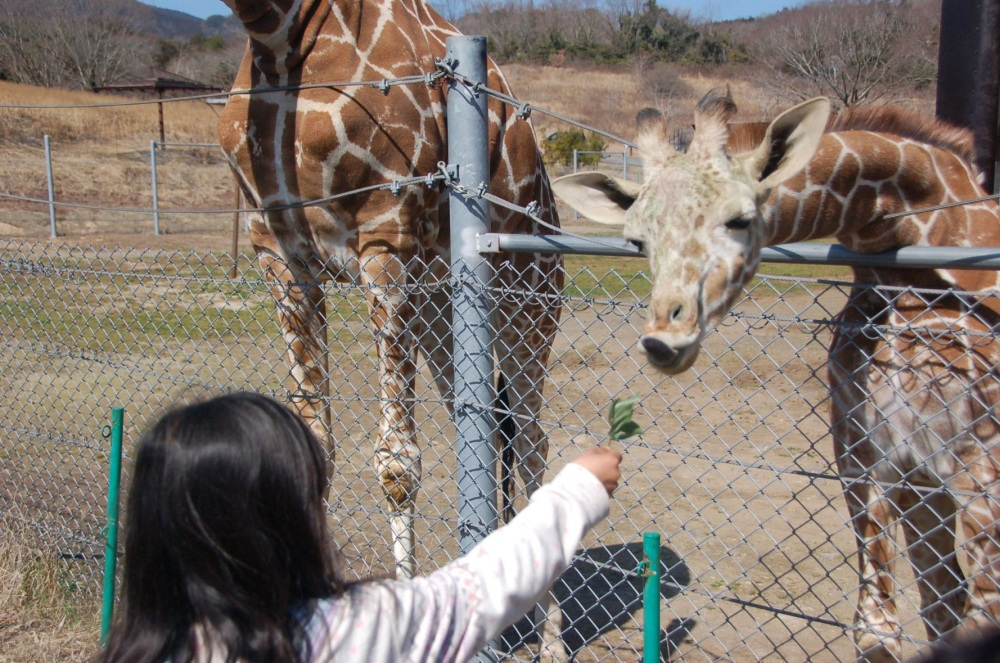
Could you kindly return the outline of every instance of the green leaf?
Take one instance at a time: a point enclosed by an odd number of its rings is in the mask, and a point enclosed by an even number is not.
[[[615,440],[623,440],[633,436],[641,434],[643,430],[632,419],[635,404],[639,401],[639,397],[634,396],[629,398],[619,399],[614,399],[611,406],[609,414],[609,422],[610,426],[609,437]]]
[[[635,422],[629,421],[620,428],[615,431],[612,435],[612,439],[619,440],[623,440],[643,433],[642,428],[637,424]]]

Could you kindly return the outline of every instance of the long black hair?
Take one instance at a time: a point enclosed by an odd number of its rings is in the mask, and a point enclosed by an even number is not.
[[[194,659],[197,639],[225,654],[227,661],[298,661],[309,655],[307,638],[293,613],[311,600],[338,595],[344,589],[334,570],[334,551],[327,534],[323,497],[327,483],[326,454],[303,420],[273,399],[253,393],[239,393],[215,398],[167,413],[141,438],[127,506],[122,606],[105,649],[98,654],[98,661],[186,663]]]

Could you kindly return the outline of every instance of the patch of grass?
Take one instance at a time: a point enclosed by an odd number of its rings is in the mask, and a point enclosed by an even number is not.
[[[34,539],[29,527],[5,510],[2,526],[5,535],[0,539],[0,655],[5,663],[24,663],[54,660],[84,660],[93,654],[97,646],[100,626],[99,607],[91,597],[82,597],[64,564],[53,556],[51,548]]]
[[[619,298],[623,296],[639,300],[650,294],[651,286],[648,275],[648,263],[645,259],[598,256],[589,256],[567,255],[565,259],[565,269],[568,277],[564,292],[565,297]]]
[[[810,278],[848,281],[852,280],[852,271],[850,267],[833,265],[809,265],[774,263],[764,263],[757,272],[772,276],[794,278]],[[754,278],[759,281],[759,276]]]
[[[565,269],[568,276],[564,294],[569,297],[615,298],[625,294],[639,300],[649,295],[652,285],[649,279],[649,265],[645,258],[632,258],[570,255],[565,257]],[[820,279],[851,282],[853,273],[849,267],[832,265],[808,265],[777,263],[763,263],[758,272],[769,277]],[[756,276],[744,287],[751,291],[763,281],[760,276]],[[783,295],[800,288],[792,285]],[[761,296],[760,291],[754,296]]]

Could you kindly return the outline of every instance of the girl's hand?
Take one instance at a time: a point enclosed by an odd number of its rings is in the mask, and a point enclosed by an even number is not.
[[[621,453],[607,447],[595,447],[584,452],[573,462],[586,468],[600,480],[610,496],[618,486],[621,474],[619,467],[622,459]]]

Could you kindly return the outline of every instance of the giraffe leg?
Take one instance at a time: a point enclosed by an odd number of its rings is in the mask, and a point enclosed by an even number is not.
[[[361,258],[362,279],[371,313],[370,325],[377,349],[379,381],[379,398],[382,409],[374,458],[374,470],[385,492],[389,504],[392,541],[397,577],[412,578],[416,571],[413,522],[416,496],[422,472],[420,454],[415,442],[414,401],[415,364],[413,335],[411,327],[413,306],[407,294],[407,280],[406,263],[399,256],[384,252],[373,252]]]
[[[332,464],[335,448],[330,433],[327,333],[324,290],[303,270],[294,270],[273,251],[260,250],[257,258],[276,304],[279,322],[286,345],[286,361],[290,369],[290,402],[324,444]]]
[[[450,413],[453,409],[453,391],[454,369],[452,358],[452,319],[450,291],[444,289],[431,292],[420,299],[414,330],[415,341],[423,357],[428,363],[431,376],[439,393],[445,401]]]
[[[873,380],[878,376],[869,370],[868,363],[875,352],[877,340],[851,331],[851,327],[846,325],[835,330],[828,361],[831,407],[830,416],[834,455],[842,485],[850,522],[856,536],[859,582],[853,638],[861,659],[868,661],[902,661],[901,628],[895,604],[894,564],[901,551],[896,544],[895,525],[897,514],[893,491],[883,492],[875,469],[884,457],[871,435],[889,433],[872,422],[880,420],[880,414],[872,409]],[[860,318],[859,308],[849,304],[837,318],[846,322]],[[856,301],[860,294],[853,290],[848,302]]]
[[[546,467],[549,446],[548,441],[538,422],[538,416],[544,403],[543,389],[551,343],[558,324],[559,308],[545,305],[543,297],[527,302],[501,302],[497,352],[501,372],[506,380],[511,417],[515,430],[513,441],[513,457],[526,494],[529,499],[541,484]],[[538,660],[544,663],[568,660],[562,637],[562,614],[556,598],[550,589],[543,602],[536,608],[534,622],[540,625]],[[548,281],[558,291],[561,286],[561,272],[553,273]],[[519,284],[516,289],[531,287],[535,293],[540,289],[537,284],[526,286]]]
[[[513,350],[502,351],[500,365],[502,375],[516,376],[517,385],[508,387],[509,392],[518,395],[512,397],[511,411],[516,415],[512,419],[525,423],[514,433],[515,461],[529,498],[541,484],[547,458],[548,442],[537,422],[537,415],[543,403],[541,390],[551,339],[556,327],[554,322],[543,329],[544,335],[532,337],[536,345],[542,345],[537,352],[523,347],[524,331],[514,334],[507,334],[501,329],[499,335],[512,340]],[[428,363],[438,388],[450,407],[453,403],[452,395],[453,377],[450,294],[447,290],[429,294],[419,305],[418,324],[414,326],[416,341]],[[550,591],[543,604],[536,605],[534,623],[541,625],[539,662],[568,660],[561,637],[561,610]],[[514,358],[521,355],[532,357],[526,367]],[[509,311],[506,316],[508,325],[513,311]],[[519,315],[523,312],[518,307],[515,312]],[[503,467],[502,472],[514,469]]]
[[[921,600],[920,614],[929,639],[934,640],[951,632],[960,622],[966,599],[964,576],[959,564],[955,546],[955,516],[956,506],[951,496],[941,490],[921,496],[909,491],[900,500],[900,519],[907,542],[907,554],[914,569]]]
[[[973,496],[961,507],[960,520],[964,536],[964,546],[969,562],[969,584],[968,601],[965,613],[966,622],[961,629],[974,632],[988,625],[1000,623],[1000,482],[996,465],[985,451],[978,460],[967,465],[968,471],[962,482],[964,489],[958,493]]]
[[[858,541],[858,559],[860,583],[857,605],[857,625],[854,638],[862,659],[866,661],[902,661],[902,649],[900,639],[902,632],[896,610],[894,596],[896,589],[894,578],[894,565],[900,551],[895,542],[894,529],[894,509],[888,498],[868,478],[848,479],[843,480],[850,519]]]

